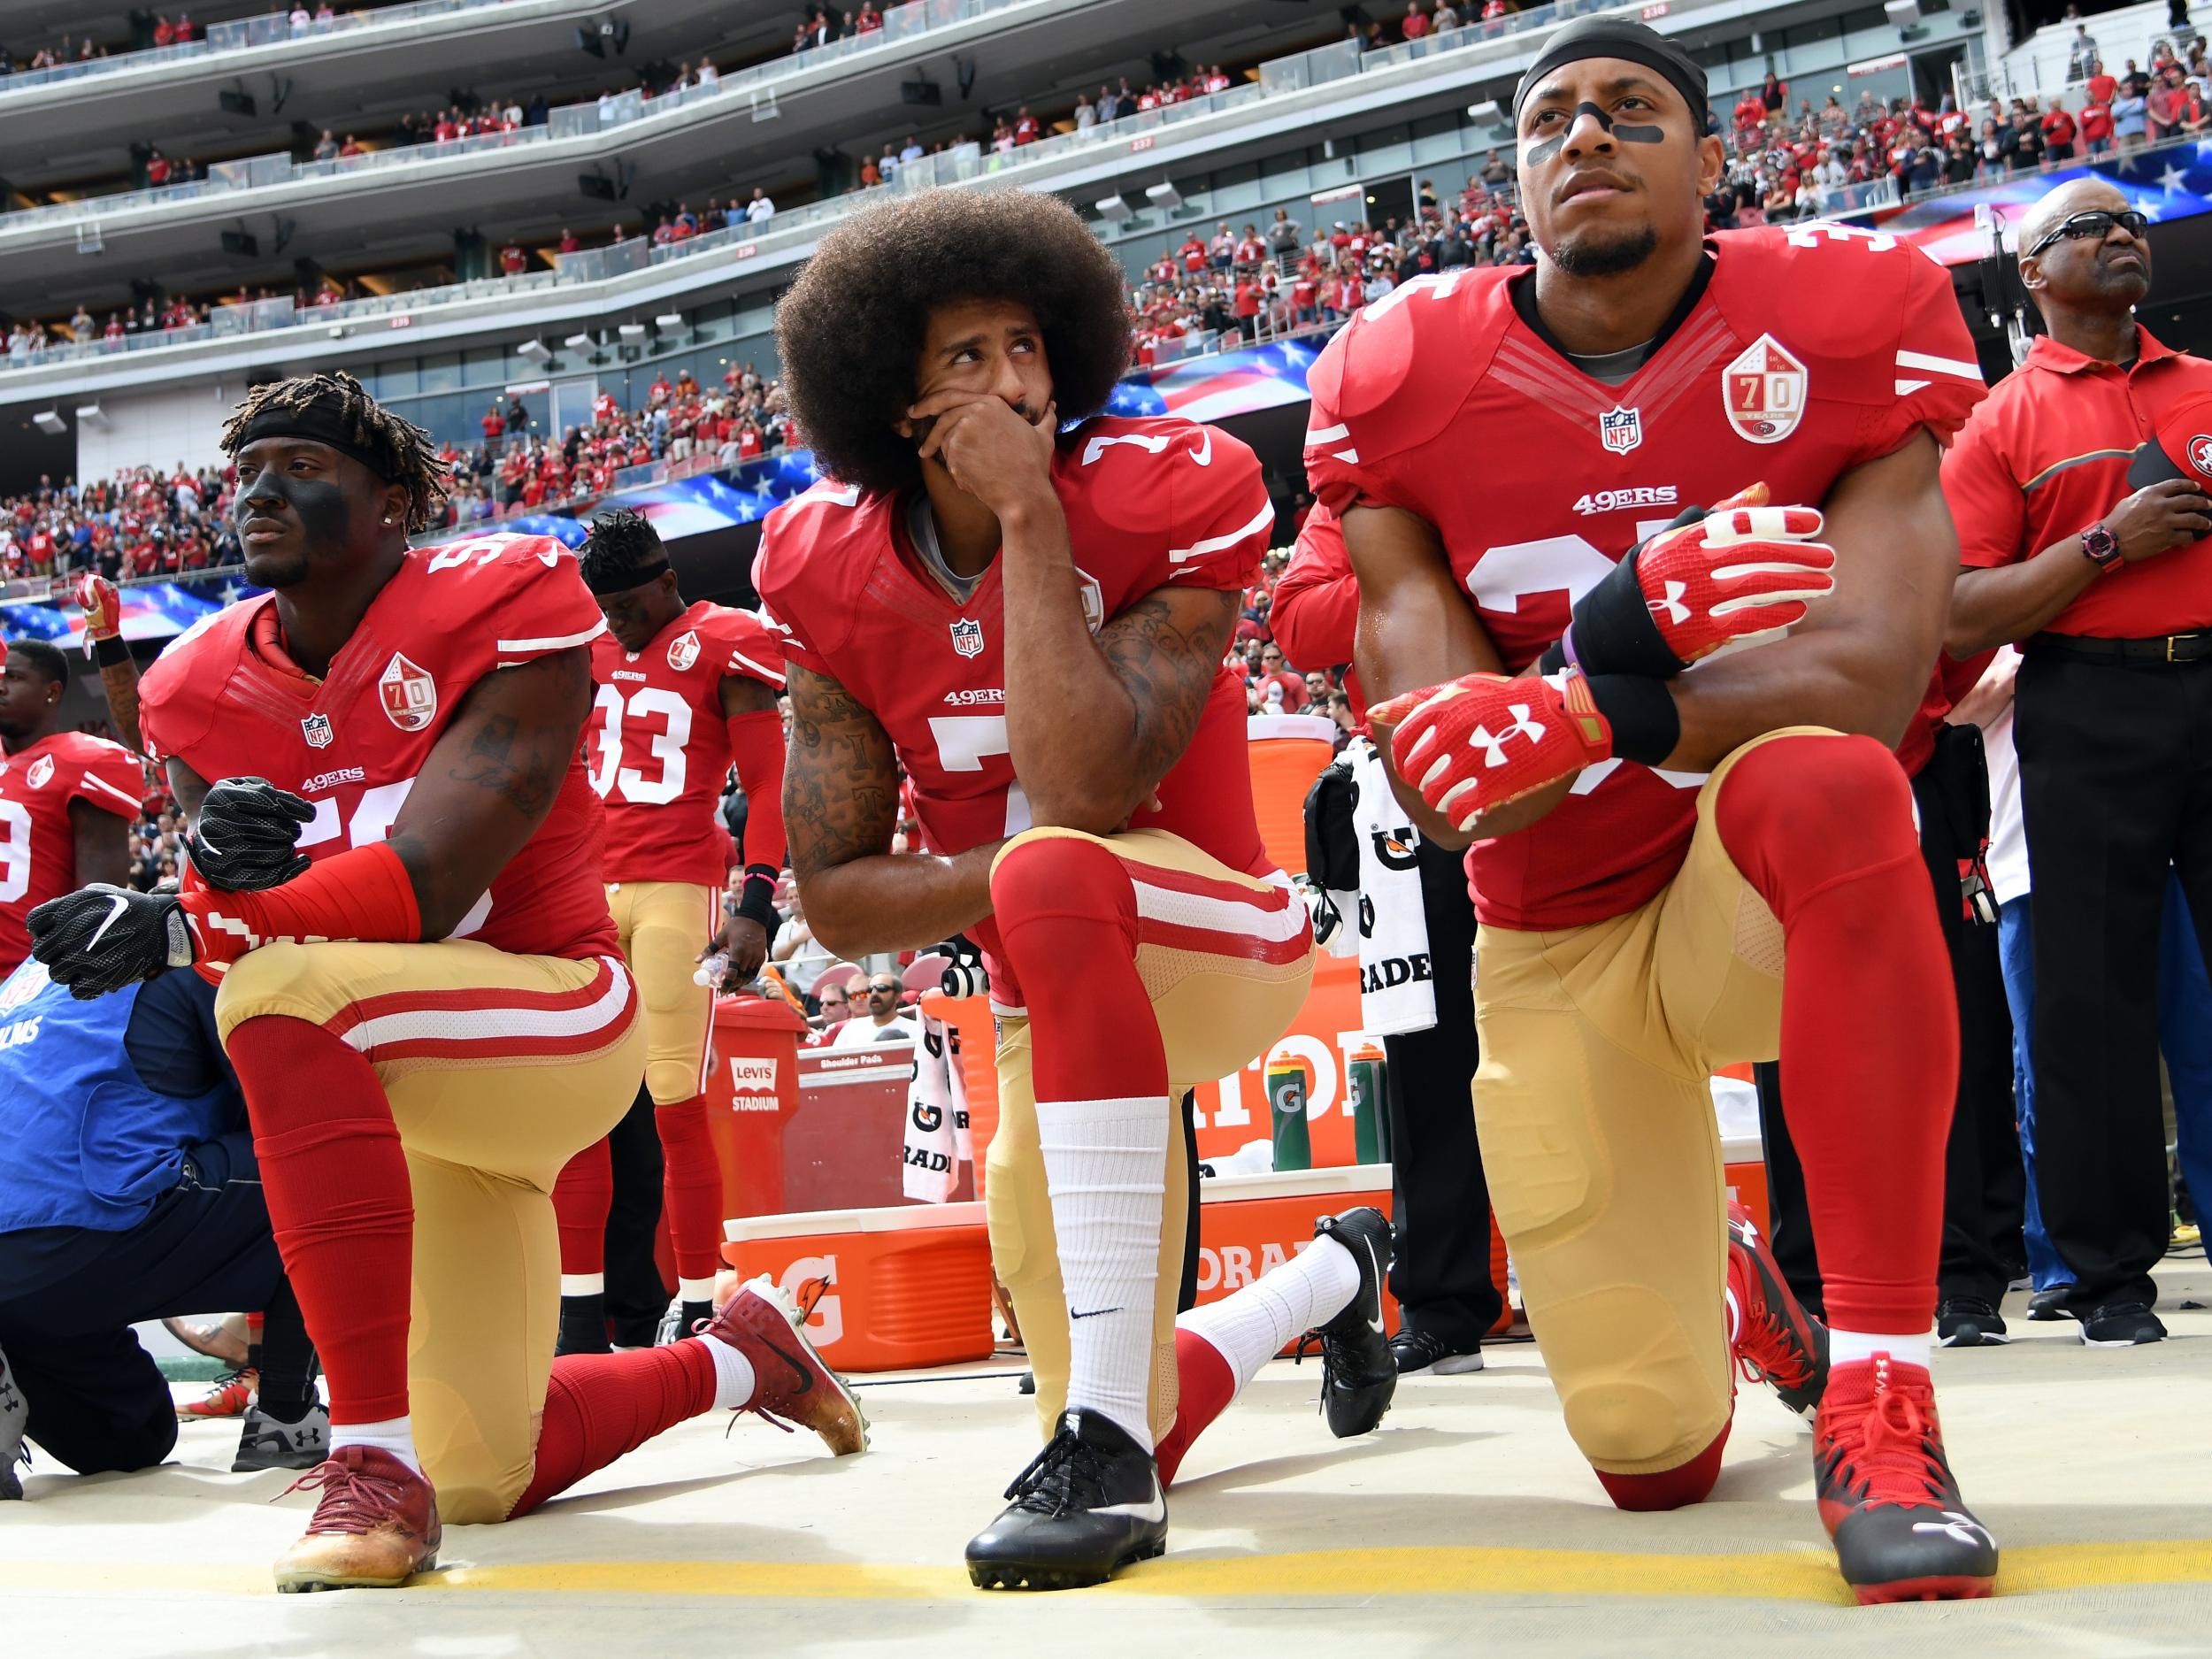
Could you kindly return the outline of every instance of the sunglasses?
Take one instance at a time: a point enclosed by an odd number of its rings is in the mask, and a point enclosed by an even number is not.
[[[2097,210],[2077,213],[2057,225],[2028,250],[2028,257],[2039,254],[2062,237],[2070,240],[2095,239],[2101,241],[2116,226],[2126,230],[2132,237],[2142,238],[2149,222],[2145,213],[2133,210],[2115,211]]]
[[[886,982],[872,984],[868,987],[869,994],[896,994],[901,987],[896,984]]]

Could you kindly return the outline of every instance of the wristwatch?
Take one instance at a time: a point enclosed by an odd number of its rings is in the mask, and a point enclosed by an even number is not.
[[[2106,526],[2101,523],[2091,526],[2081,534],[2082,549],[2085,556],[2097,565],[2102,573],[2110,573],[2119,568],[2123,562],[2116,536]]]

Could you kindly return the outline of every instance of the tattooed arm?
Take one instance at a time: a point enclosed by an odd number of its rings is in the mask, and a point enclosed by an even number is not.
[[[988,843],[951,857],[889,851],[896,822],[898,777],[893,745],[879,721],[836,680],[793,664],[786,687],[792,702],[792,732],[784,776],[783,810],[789,858],[806,918],[817,941],[842,957],[933,946],[990,914],[989,871],[1000,842]]]
[[[129,749],[142,754],[145,750],[139,719],[138,670],[127,655],[119,661],[101,664],[99,673],[105,702],[118,741]]]
[[[1003,513],[1007,708],[1010,751],[1035,824],[1109,834],[1146,804],[1191,741],[1235,623],[1237,594],[1203,588],[1163,588],[1141,597],[1092,636],[1083,613],[1079,585],[1059,503],[1048,492],[1034,512]]]
[[[445,939],[535,832],[551,809],[576,754],[591,697],[588,654],[581,648],[562,650],[483,677],[469,690],[456,717],[434,746],[388,834],[413,887],[425,940]]]

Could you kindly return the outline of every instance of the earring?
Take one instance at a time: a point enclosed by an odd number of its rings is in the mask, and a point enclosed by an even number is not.
[[[394,522],[393,517],[387,515],[381,518],[381,523],[388,526],[391,526]]]

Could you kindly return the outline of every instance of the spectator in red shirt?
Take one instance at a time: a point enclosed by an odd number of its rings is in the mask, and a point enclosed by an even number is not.
[[[1248,273],[1239,278],[1234,288],[1232,306],[1242,338],[1248,342],[1256,338],[1258,318],[1263,308],[1263,291],[1260,286]]]
[[[1408,0],[1406,15],[1401,26],[1402,40],[1409,42],[1422,38],[1428,34],[1430,27],[1429,19],[1420,12],[1419,0]]]
[[[150,150],[146,165],[146,177],[149,188],[163,188],[169,182],[172,172],[172,165],[165,155],[157,148]]]
[[[166,48],[175,42],[175,28],[165,15],[157,14],[152,31],[152,41],[156,48]]]
[[[2094,64],[2093,71],[2086,82],[2086,94],[2090,102],[2105,104],[2108,107],[2116,93],[2117,84],[2116,79],[2106,72],[2103,63],[2100,60]]]
[[[2082,111],[2078,124],[2086,156],[2093,157],[2112,153],[2114,129],[2112,111],[2108,101],[2093,100]]]
[[[1014,142],[1018,147],[1036,142],[1041,134],[1041,125],[1025,106],[1019,106],[1014,127]]]
[[[2147,98],[2147,142],[2154,144],[2176,135],[2185,114],[2188,95],[2178,65],[2170,64]]]
[[[558,253],[565,255],[573,254],[580,251],[581,247],[580,240],[570,228],[564,227],[561,231],[558,247]]]
[[[1207,253],[1205,245],[1194,230],[1178,250],[1183,269],[1187,273],[1196,274],[1206,269]]]
[[[502,250],[500,257],[503,273],[509,276],[518,276],[524,273],[528,266],[528,257],[519,244],[511,241]]]
[[[2073,158],[2075,142],[2078,127],[2075,118],[2065,111],[2061,97],[2055,96],[2049,99],[2049,111],[2042,118],[2040,125],[2044,139],[2044,165],[2047,167],[2069,162]]]

